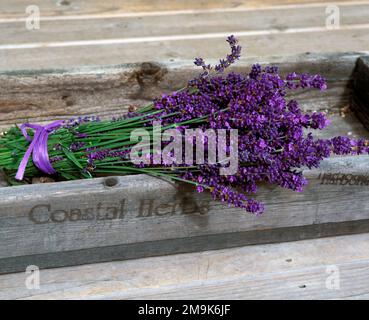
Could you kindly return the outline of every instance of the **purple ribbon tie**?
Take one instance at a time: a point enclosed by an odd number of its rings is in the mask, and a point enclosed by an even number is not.
[[[18,180],[22,180],[24,175],[27,164],[30,156],[32,155],[33,162],[38,169],[47,174],[55,174],[56,172],[52,166],[49,159],[48,150],[48,137],[50,133],[54,130],[59,128],[64,121],[63,120],[59,120],[44,126],[36,124],[32,124],[26,123],[21,125],[20,128],[24,137],[25,137],[27,141],[31,142],[18,168],[15,178]],[[36,131],[35,132],[32,141],[28,135],[26,128],[30,128]]]

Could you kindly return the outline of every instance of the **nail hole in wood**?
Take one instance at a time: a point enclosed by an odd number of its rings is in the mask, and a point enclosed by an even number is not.
[[[61,2],[60,0],[58,4],[62,6],[69,6],[71,3],[69,1],[65,0],[61,0]]]
[[[106,178],[104,181],[104,185],[107,187],[113,187],[117,185],[118,183],[118,179],[114,177],[108,177],[110,178]]]
[[[64,94],[66,95],[62,95],[61,98],[64,102],[65,102],[66,106],[71,106],[75,103],[74,102],[72,98],[69,94]]]

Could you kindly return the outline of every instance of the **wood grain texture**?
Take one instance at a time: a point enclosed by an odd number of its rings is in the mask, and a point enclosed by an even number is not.
[[[106,187],[102,178],[98,179],[4,188],[0,195],[0,235],[2,243],[0,250],[0,273],[21,270],[28,264],[51,267],[65,264],[63,257],[64,252],[75,251],[74,257],[67,262],[77,264],[90,261],[94,262],[161,254],[228,247],[254,243],[292,240],[331,235],[343,234],[368,231],[369,229],[359,229],[361,221],[363,226],[367,225],[364,220],[369,219],[369,204],[365,200],[369,194],[367,171],[369,156],[333,158],[323,162],[319,170],[305,172],[310,184],[301,194],[275,187],[261,187],[256,198],[266,203],[267,211],[260,218],[211,200],[209,194],[196,194],[192,189],[174,185],[144,175],[116,177],[117,184],[113,187]],[[104,247],[110,250],[108,246],[116,246],[108,256],[97,254],[95,248]],[[61,253],[49,259],[43,260],[42,254]],[[308,226],[322,224],[320,228],[309,231]],[[286,232],[282,230],[295,227],[295,231]],[[192,239],[187,242],[175,240],[185,238]],[[270,229],[281,230],[271,234]],[[28,256],[27,260],[18,258],[22,256]],[[349,224],[358,220],[358,225]],[[141,244],[140,248],[132,244]],[[330,224],[326,229],[323,224]],[[299,228],[306,226],[307,230]],[[75,250],[93,249],[84,251]],[[270,237],[264,236],[270,233]]]
[[[78,66],[116,64],[147,61],[159,61],[167,62],[174,59],[192,59],[197,56],[218,59],[226,54],[227,49],[222,40],[232,32],[239,36],[249,56],[256,57],[273,54],[279,55],[309,52],[345,51],[350,50],[368,52],[369,1],[289,1],[168,1],[81,1],[77,0],[53,2],[45,0],[37,1],[41,11],[41,30],[26,30],[25,25],[25,7],[30,4],[20,0],[3,4],[0,16],[2,31],[0,38],[0,70],[67,68]],[[325,25],[327,17],[325,11],[328,5],[339,5],[341,26],[339,30],[328,30]]]
[[[170,63],[162,64],[152,62],[105,67],[90,67],[61,70],[25,71],[0,72],[0,125],[3,129],[10,125],[28,120],[32,122],[46,121],[51,119],[93,114],[103,116],[119,115],[126,111],[130,105],[141,106],[164,93],[176,90],[185,86],[188,80],[196,76],[199,70],[193,66],[191,61],[178,61]],[[330,110],[334,113],[348,103],[351,92],[350,85],[352,73],[359,53],[334,53],[330,54],[308,54],[273,57],[246,58],[239,62],[232,70],[246,74],[253,63],[278,65],[283,74],[294,71],[300,72],[319,73],[326,77],[328,82],[328,90],[323,92],[307,90],[292,92],[290,97],[299,100],[305,110]]]
[[[327,278],[327,266],[321,266],[314,268],[276,274],[263,275],[255,278],[241,278],[236,280],[229,280],[213,282],[210,281],[200,286],[195,284],[184,286],[176,286],[162,290],[150,290],[138,292],[130,297],[132,299],[190,299],[195,296],[199,299],[251,299],[257,300],[268,299],[278,300],[283,299],[291,300],[328,299],[359,297],[368,293],[369,260],[357,264],[348,262],[347,264],[333,266],[339,269],[342,275],[340,281],[346,290],[328,290],[325,285]],[[115,297],[106,295],[105,298],[113,299]],[[118,294],[119,299],[125,297]]]
[[[369,234],[363,234],[285,243],[260,245],[229,249],[132,260],[54,269],[40,269],[40,290],[27,290],[24,284],[27,275],[23,273],[0,275],[0,299],[148,299],[152,298],[163,299],[169,298],[178,299],[298,299],[366,299],[368,294],[368,252]],[[338,268],[340,279],[340,290],[326,288],[326,281],[333,267]]]
[[[187,59],[191,60],[195,57],[199,56],[216,59],[225,56],[228,52],[227,47],[223,41],[229,33],[221,33],[216,38],[208,39],[161,41],[125,44],[95,44],[89,45],[83,42],[73,46],[47,47],[46,45],[41,48],[31,48],[11,50],[0,50],[0,70],[4,71],[34,69],[67,68],[79,66],[118,64],[134,62],[155,61],[166,63],[180,59]],[[328,52],[343,52],[349,50],[365,52],[369,52],[368,41],[368,28],[348,30],[343,29],[331,31],[292,33],[280,33],[255,36],[240,36],[240,42],[244,46],[245,56],[257,62],[261,57],[269,55],[290,55],[311,52],[321,53]]]
[[[129,40],[138,42],[142,38],[142,46],[152,38],[159,37],[173,37],[178,36],[179,40],[185,35],[190,37],[205,34],[227,33],[248,32],[254,36],[271,34],[281,32],[299,32],[299,29],[308,29],[312,27],[312,31],[320,27],[325,32],[327,15],[324,4],[320,7],[292,8],[288,7],[271,10],[259,9],[256,13],[252,11],[211,12],[190,14],[186,13],[180,13],[166,16],[158,15],[123,17],[110,17],[104,18],[98,17],[89,19],[53,20],[42,21],[40,30],[27,30],[23,21],[15,22],[1,23],[2,31],[0,42],[0,49],[4,49],[8,45],[13,45],[32,44],[44,47],[56,42],[63,46],[64,41],[66,46],[73,41],[86,41],[116,39]],[[340,7],[340,23],[342,27],[365,25],[369,28],[369,0],[367,4]]]
[[[185,1],[159,0],[104,0],[106,1],[92,0],[87,1],[79,0],[57,1],[38,0],[37,3],[43,16],[48,17],[61,17],[71,15],[106,15],[129,14],[136,13],[140,14],[145,13],[190,10],[188,11],[208,10],[221,10],[234,9],[239,10],[273,8],[281,6],[322,5],[330,2],[325,0],[315,0],[311,1],[305,0],[251,0],[253,1],[245,0],[238,1],[230,0],[219,0],[201,1],[189,0]],[[25,8],[31,4],[26,0],[17,0],[15,1],[6,1],[1,4],[1,18],[25,18]],[[347,3],[348,1],[340,0],[336,0],[335,3]]]

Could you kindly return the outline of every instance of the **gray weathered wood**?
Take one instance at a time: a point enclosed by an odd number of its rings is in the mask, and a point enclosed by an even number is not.
[[[86,2],[82,0],[64,1],[37,0],[37,4],[42,12],[42,18],[57,18],[61,19],[71,16],[89,16],[93,15],[98,16],[131,15],[137,14],[140,15],[157,13],[164,14],[169,11],[169,13],[175,11],[179,12],[186,11],[195,13],[200,11],[209,10],[258,10],[290,5],[304,7],[308,4],[312,5],[323,4],[328,0],[243,0],[237,1],[211,0],[203,1],[191,0],[183,1],[161,0],[107,0],[103,1],[97,0],[90,0]],[[25,8],[31,4],[26,0],[18,0],[16,1],[2,3],[0,17],[4,19],[20,19],[25,18]],[[339,3],[347,3],[347,0],[335,0]]]
[[[165,64],[150,62],[110,67],[84,67],[68,70],[24,71],[0,72],[0,126],[4,128],[15,123],[23,122],[27,120],[35,122],[59,118],[67,118],[73,116],[96,114],[102,116],[108,116],[120,114],[127,110],[129,105],[142,105],[165,92],[176,90],[184,86],[187,81],[199,73],[199,69],[194,67],[191,61],[184,61]],[[280,67],[282,73],[297,71],[323,74],[328,80],[328,90],[324,92],[315,91],[300,91],[294,92],[290,95],[299,100],[305,109],[321,110],[332,109],[336,110],[348,103],[351,90],[349,85],[352,73],[359,53],[333,53],[331,54],[307,54],[292,56],[276,57],[248,58],[238,62],[233,70],[244,73],[248,72],[252,63],[259,62],[263,64],[274,64]]]
[[[362,234],[284,243],[259,245],[228,249],[123,261],[54,269],[40,269],[40,289],[26,289],[25,281],[28,276],[25,272],[0,276],[0,299],[115,299],[154,298],[163,299],[167,298],[180,299],[186,298],[195,299],[228,299],[232,298],[243,299],[366,299],[368,294],[369,234]],[[329,271],[338,271],[340,289],[325,286],[330,275]]]
[[[160,61],[165,63],[182,59],[187,59],[191,60],[195,57],[199,56],[216,59],[223,57],[229,52],[224,40],[230,33],[225,32],[202,39],[159,39],[153,42],[143,37],[139,43],[106,43],[104,41],[80,42],[70,44],[61,42],[54,45],[51,43],[39,45],[34,48],[25,47],[8,50],[0,50],[0,70],[22,70],[31,68],[35,70],[54,68],[66,68],[82,66],[90,66],[111,64],[132,63],[144,61]],[[358,25],[329,31],[325,26],[318,27],[318,32],[307,32],[303,29],[293,33],[283,30],[271,33],[243,36],[239,35],[240,42],[244,47],[244,56],[251,57],[255,61],[265,55],[285,55],[302,54],[308,52],[322,53],[327,52],[344,52],[350,50],[367,53],[369,49],[366,45],[368,41],[368,25]]]
[[[324,28],[327,16],[325,10],[327,5],[323,3],[318,6],[287,6],[276,7],[272,10],[263,10],[261,7],[257,14],[253,11],[234,10],[230,11],[223,10],[199,12],[195,14],[181,13],[179,10],[176,14],[166,15],[158,15],[110,16],[105,17],[102,15],[89,18],[84,17],[67,20],[62,18],[41,21],[42,26],[36,33],[24,28],[24,21],[2,22],[2,35],[0,41],[0,50],[5,45],[42,44],[48,45],[55,42],[65,43],[72,41],[98,41],[102,39],[114,39],[170,36],[179,38],[184,35],[196,35],[216,33],[220,31],[231,34],[238,31],[255,33],[260,32],[282,32],[286,30],[295,30],[300,28],[311,29],[319,27]],[[369,22],[369,2],[341,7],[341,16],[340,23],[345,26],[364,25]],[[225,45],[224,41],[219,41]]]
[[[367,175],[369,156],[354,157],[336,158],[324,162],[320,170],[305,172],[310,183],[303,193],[296,193],[275,187],[261,188],[257,198],[266,202],[267,210],[263,216],[257,217],[210,200],[209,195],[193,193],[192,189],[174,186],[166,182],[142,175],[116,178],[116,187],[104,186],[104,178],[82,181],[32,185],[2,189],[0,197],[0,233],[2,244],[0,251],[0,272],[20,271],[30,264],[48,267],[153,255],[209,249],[265,242],[285,241],[322,236],[369,231],[369,204],[366,200],[369,195],[369,179]]]
[[[215,282],[209,281],[201,285],[194,283],[187,286],[174,286],[170,288],[158,289],[152,289],[144,291],[136,291],[136,294],[132,293],[129,299],[194,299],[206,299],[210,300],[219,299],[240,299],[261,300],[266,299],[279,300],[283,299],[288,300],[303,300],[318,299],[323,300],[341,298],[341,299],[360,298],[360,295],[364,295],[368,293],[369,277],[369,260],[358,263],[353,263],[347,262],[347,264],[332,266],[341,272],[340,283],[345,289],[330,289],[326,287],[326,283],[328,276],[326,265],[314,268],[297,270],[275,274],[273,273],[251,278],[247,277],[236,279]],[[125,299],[124,295],[115,294],[117,295],[105,295],[104,299],[112,299],[116,298]]]
[[[239,36],[248,56],[258,57],[273,54],[279,55],[309,52],[344,51],[350,50],[368,51],[368,9],[369,1],[326,1],[322,0],[306,1],[277,0],[229,1],[133,1],[129,0],[85,1],[80,0],[60,1],[39,0],[36,5],[40,8],[41,18],[40,29],[30,30],[24,26],[28,16],[24,10],[30,5],[26,0],[19,0],[1,4],[0,21],[3,31],[0,38],[0,70],[42,69],[47,68],[68,68],[72,66],[118,64],[123,62],[162,61],[181,59],[192,59],[196,56],[218,59],[226,54],[226,47],[223,41],[231,32]],[[325,25],[328,16],[325,12],[329,5],[338,5],[340,10],[340,29],[332,29]]]

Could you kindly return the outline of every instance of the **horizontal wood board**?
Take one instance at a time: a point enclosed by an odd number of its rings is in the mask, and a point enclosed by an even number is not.
[[[26,289],[25,281],[28,276],[25,272],[0,276],[0,299],[169,299],[330,299],[368,299],[369,271],[368,251],[369,234],[354,235],[252,246],[227,249],[130,260],[54,269],[40,269],[40,289]]]
[[[342,52],[350,50],[368,52],[369,8],[369,0],[343,1],[288,1],[263,0],[259,1],[130,1],[124,0],[94,1],[55,1],[41,0],[36,3],[40,11],[40,29],[26,28],[28,2],[23,0],[2,2],[0,16],[0,70],[10,70],[59,68],[128,63],[147,61],[160,61],[164,63],[201,56],[205,58],[219,59],[227,53],[227,47],[224,40],[227,35],[233,33],[240,38],[240,42],[244,49],[244,56],[256,58],[270,54],[283,55],[310,52]],[[333,10],[339,13],[339,26],[330,26]]]

